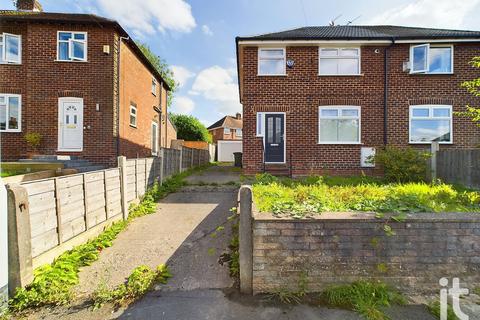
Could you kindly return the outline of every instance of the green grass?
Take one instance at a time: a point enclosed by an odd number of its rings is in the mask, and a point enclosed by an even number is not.
[[[19,175],[27,173],[26,171],[12,171],[2,170],[4,171],[0,172],[0,177],[3,177],[1,178],[12,176]]]
[[[308,215],[326,212],[356,211],[391,212],[399,213],[409,212],[480,212],[480,193],[462,188],[446,184],[408,183],[386,183],[379,178],[366,177],[362,176],[354,177],[329,177],[313,176],[299,180],[295,180],[286,178],[280,179],[267,174],[257,175],[253,188],[256,207],[262,212],[272,212],[276,214],[288,214],[300,218]]]
[[[359,281],[348,285],[330,287],[323,292],[320,297],[322,302],[331,307],[341,308],[356,311],[368,320],[382,320],[389,319],[384,313],[382,309],[392,304],[405,305],[407,300],[398,292],[385,284],[381,282],[375,282]]]
[[[436,317],[438,319],[440,319],[440,301],[438,300],[436,300],[427,305],[427,307],[430,313]],[[447,319],[450,320],[458,320],[458,318],[453,310],[453,307],[449,304],[448,303],[447,310]]]
[[[190,174],[202,171],[210,165],[194,168],[175,175],[166,180],[162,185],[155,184],[148,190],[139,204],[130,206],[128,219],[116,222],[95,238],[64,253],[57,258],[52,264],[48,264],[38,268],[34,272],[34,278],[33,282],[24,288],[18,288],[15,295],[9,302],[9,307],[11,312],[19,312],[26,309],[38,307],[46,305],[59,305],[67,303],[73,298],[73,287],[78,284],[80,268],[90,265],[98,259],[102,250],[113,245],[113,241],[121,231],[123,231],[133,219],[156,212],[156,202],[168,194],[176,191],[182,187],[185,183],[184,178]]]

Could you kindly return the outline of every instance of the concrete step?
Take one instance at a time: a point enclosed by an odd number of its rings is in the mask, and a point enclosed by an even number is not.
[[[75,166],[76,171],[77,169],[79,173],[81,173],[93,171],[106,169],[106,167],[101,165],[88,165],[90,166],[76,167]]]
[[[79,160],[83,159],[77,156],[58,155],[34,155],[32,158],[32,160],[44,160],[48,161],[55,160],[63,161],[74,160]]]
[[[265,168],[265,172],[275,176],[289,176],[290,174],[290,170],[288,166],[283,164],[274,164],[270,165],[266,165]]]

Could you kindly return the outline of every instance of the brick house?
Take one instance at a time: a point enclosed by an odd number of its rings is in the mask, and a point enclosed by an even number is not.
[[[115,21],[90,14],[47,13],[41,11],[41,7],[36,0],[18,0],[17,5],[18,11],[0,11],[0,107],[1,161],[14,161],[25,157],[29,150],[23,136],[29,131],[42,134],[42,142],[38,151],[45,155],[65,155],[76,156],[106,166],[115,165],[117,156],[142,157],[155,155],[161,146],[168,146],[169,135],[167,121],[167,93],[170,88],[123,28]]]
[[[439,140],[441,148],[466,148],[478,146],[480,142],[480,130],[469,119],[453,115],[457,111],[464,111],[467,104],[478,105],[480,101],[459,85],[464,81],[478,77],[478,71],[468,63],[472,58],[480,55],[480,32],[391,26],[328,26],[324,27],[308,27],[250,37],[236,37],[240,101],[243,105],[244,130],[243,141],[243,165],[245,173],[250,174],[265,171],[296,175],[313,174],[357,174],[361,172],[376,174],[380,171],[364,160],[377,149],[387,145],[427,148],[432,140]]]
[[[243,124],[242,115],[238,112],[235,117],[227,115],[216,122],[207,128],[207,129],[212,136],[213,143],[217,143],[218,140],[242,140],[243,133],[242,132]]]

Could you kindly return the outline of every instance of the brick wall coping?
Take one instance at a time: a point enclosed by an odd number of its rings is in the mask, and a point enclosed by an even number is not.
[[[386,220],[395,215],[394,213],[386,213],[384,218],[380,219],[375,217],[375,213],[371,212],[326,212],[317,216],[301,219],[284,216],[280,217],[276,216],[271,213],[261,213],[254,209],[253,214],[253,219],[258,222],[275,222],[304,223],[333,222],[343,222],[351,220],[359,222],[378,222],[383,219]],[[406,218],[404,222],[458,222],[480,222],[480,213],[462,212],[443,212],[441,213],[415,213],[407,214]]]

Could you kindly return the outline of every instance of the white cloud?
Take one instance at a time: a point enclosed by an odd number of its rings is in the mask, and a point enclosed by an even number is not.
[[[154,34],[156,30],[164,31],[167,30],[182,32],[189,32],[197,25],[191,11],[191,6],[183,0],[144,0],[140,1],[124,0],[97,0],[99,7],[109,16],[117,20],[124,26],[129,28],[138,35],[149,34]]]
[[[195,105],[194,101],[187,97],[183,96],[177,96],[175,97],[174,98],[172,108],[174,113],[183,114],[191,114],[195,106]]]
[[[183,87],[188,80],[189,79],[196,75],[195,74],[186,68],[182,66],[173,65],[169,68],[173,71],[175,80],[179,83],[179,87]]]
[[[404,5],[398,6],[390,9],[374,17],[368,21],[368,24],[387,24],[446,28],[460,28],[464,27],[465,18],[471,13],[475,12],[474,8],[480,4],[480,0],[462,0],[461,2],[449,0],[416,0]]]
[[[211,36],[213,36],[213,32],[209,27],[209,26],[204,24],[201,28],[203,33],[206,35]]]
[[[238,86],[236,82],[236,70],[233,68],[226,69],[219,66],[213,66],[201,71],[197,76],[192,86],[191,94],[200,94],[204,97],[209,100],[215,101],[219,112],[226,114],[233,114],[241,110],[241,104],[239,103]]]

